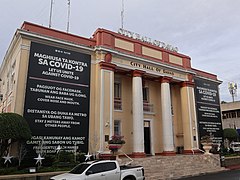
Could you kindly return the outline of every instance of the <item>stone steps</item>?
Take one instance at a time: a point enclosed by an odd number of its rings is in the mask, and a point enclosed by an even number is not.
[[[219,155],[178,155],[176,156],[154,156],[143,158],[137,158],[130,164],[135,165],[141,165],[144,167],[146,180],[153,180],[170,179],[174,179],[186,176],[197,175],[205,173],[221,171],[225,169],[221,167],[220,166]],[[120,163],[124,163],[128,161],[127,159],[120,159],[123,161]]]

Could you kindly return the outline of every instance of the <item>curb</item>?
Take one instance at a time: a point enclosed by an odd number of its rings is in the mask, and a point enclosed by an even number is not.
[[[174,180],[181,180],[183,178],[200,177],[206,175],[219,173],[222,172],[228,171],[231,170],[226,168],[222,170],[219,170],[211,172],[203,172],[198,174],[183,176],[175,178],[172,179]]]
[[[0,180],[15,179],[16,179],[16,178],[20,180],[21,179],[25,180],[23,179],[28,178],[41,177],[48,176],[52,176],[63,173],[68,172],[66,171],[57,171],[55,172],[44,172],[40,173],[24,174],[8,175],[0,175]]]
[[[240,165],[234,165],[225,167],[227,169],[231,170],[235,170],[240,169]]]

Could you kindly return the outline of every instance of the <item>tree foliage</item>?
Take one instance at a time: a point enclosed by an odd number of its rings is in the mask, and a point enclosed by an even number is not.
[[[4,155],[3,154],[12,143],[15,142],[20,141],[18,142],[24,141],[31,138],[31,132],[27,122],[21,115],[14,113],[1,113],[0,116],[0,138],[1,142],[0,147],[0,156]]]
[[[224,138],[229,140],[230,142],[236,140],[238,137],[239,136],[237,130],[231,128],[228,128],[224,129]]]

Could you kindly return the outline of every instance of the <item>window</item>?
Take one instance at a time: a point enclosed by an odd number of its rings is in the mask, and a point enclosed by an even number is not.
[[[173,97],[172,99],[174,92],[173,93],[174,88],[173,90],[173,85],[170,85],[170,92],[171,106],[171,113],[173,117],[174,115],[174,110],[173,103],[173,99],[172,101]]]
[[[102,163],[96,164],[89,168],[91,169],[87,170],[92,172],[92,174],[99,173],[107,171],[110,171],[116,169],[116,163],[114,162],[109,162],[107,163]]]
[[[226,113],[223,113],[223,119],[224,119],[228,118],[226,117]]]
[[[114,82],[114,98],[119,99],[121,99],[121,83],[119,82]]]
[[[226,117],[227,119],[230,118],[230,114],[228,113],[226,113]]]
[[[143,87],[143,101],[145,102],[149,102],[149,88],[147,87]]]
[[[236,118],[236,112],[231,112],[231,116],[232,118]]]
[[[119,120],[114,120],[114,134],[117,135],[121,135],[121,121]]]
[[[143,90],[143,111],[147,113],[149,112],[152,113],[153,111],[153,104],[150,104],[149,93],[149,87],[145,87],[147,86],[143,87],[142,92]]]
[[[171,103],[171,113],[173,117],[174,115],[173,105]]]
[[[7,81],[7,89],[6,93],[9,93],[10,85],[9,81]]]
[[[116,165],[116,163],[114,162],[110,162],[108,163],[104,163],[104,171],[109,171],[113,170],[117,168]]]
[[[222,118],[225,119],[229,119],[236,118],[240,117],[240,111],[238,110],[234,111],[230,111],[222,112]]]
[[[94,166],[90,167],[88,171],[91,171],[93,175],[94,174],[97,173],[104,172],[103,165],[103,163],[99,163],[101,164],[92,165]]]
[[[85,164],[83,163],[78,165],[70,171],[70,173],[77,174],[81,174],[91,165],[89,164]]]
[[[121,84],[118,80],[117,82],[114,82],[114,109],[117,110],[122,110],[122,106],[121,93]]]

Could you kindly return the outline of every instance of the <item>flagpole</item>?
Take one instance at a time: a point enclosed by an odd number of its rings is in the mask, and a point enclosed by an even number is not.
[[[122,5],[121,18],[121,27],[123,30],[123,25],[124,21],[123,23],[124,19],[124,0],[122,0]]]
[[[52,22],[52,14],[53,4],[53,0],[51,0],[50,11],[49,24],[49,28],[51,28]]]
[[[69,23],[70,19],[70,0],[68,0],[68,16],[67,20],[68,18],[67,23],[67,34],[69,31],[70,21]]]

